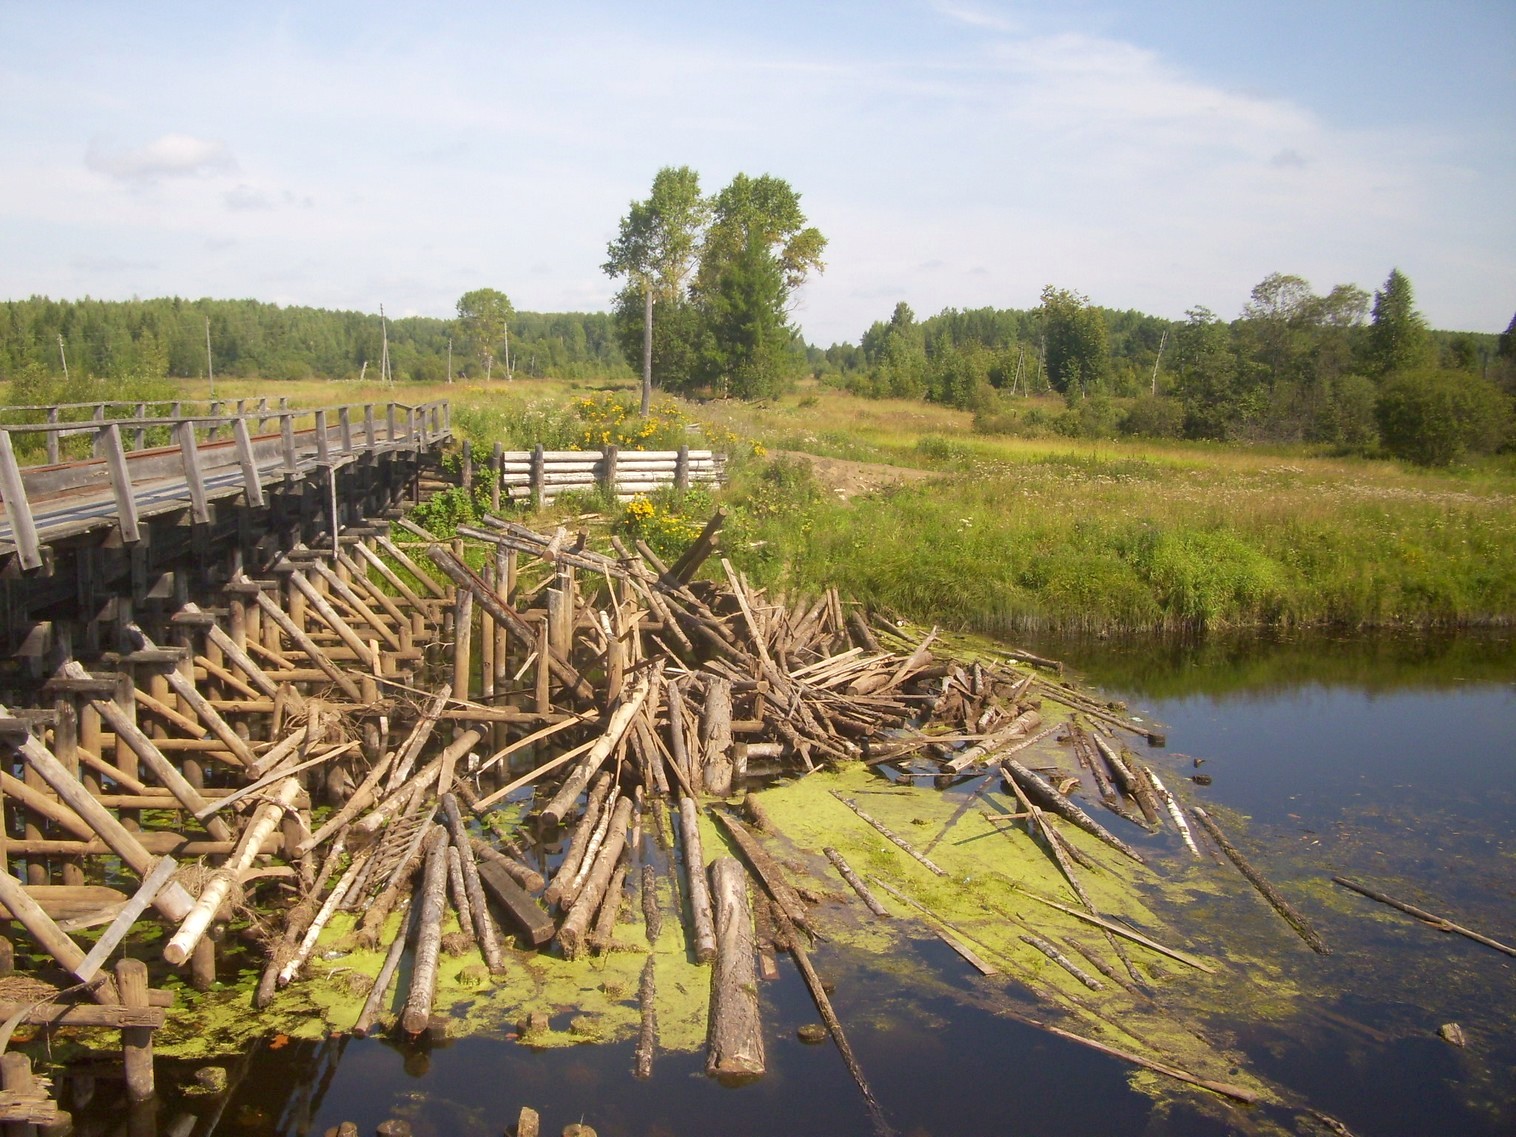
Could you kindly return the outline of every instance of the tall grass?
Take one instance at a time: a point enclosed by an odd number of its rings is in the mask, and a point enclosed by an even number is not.
[[[810,384],[778,400],[683,405],[689,433],[733,454],[726,550],[757,582],[809,591],[833,584],[859,599],[915,618],[995,633],[1039,628],[1078,631],[1164,629],[1493,624],[1516,623],[1516,466],[1508,456],[1452,472],[1424,472],[1389,463],[1327,457],[1299,449],[975,435],[969,413],[912,401],[865,400]],[[556,445],[582,426],[569,403],[588,390],[628,390],[630,385],[519,381],[509,384],[279,384],[299,406],[342,401],[452,399],[455,426],[478,447]],[[842,504],[793,459],[775,464],[755,457],[752,442],[778,450],[928,469],[939,476]],[[659,522],[678,528],[677,511],[658,507]],[[270,385],[239,392],[228,383],[221,395],[266,394]]]

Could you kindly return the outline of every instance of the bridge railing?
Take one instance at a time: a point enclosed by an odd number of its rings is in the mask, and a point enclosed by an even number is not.
[[[13,544],[24,569],[41,566],[41,542],[49,529],[63,533],[117,523],[126,542],[140,540],[140,515],[188,506],[195,523],[210,520],[210,500],[242,493],[252,506],[264,505],[264,479],[341,466],[364,455],[427,449],[451,437],[449,405],[445,400],[415,405],[362,403],[310,409],[269,408],[267,399],[238,401],[235,413],[149,415],[148,410],[179,404],[106,403],[0,408],[0,498],[8,525],[0,526],[0,545]],[[92,457],[62,462],[60,439],[84,434],[92,439]],[[45,439],[43,463],[21,463],[16,442],[39,435]],[[140,413],[112,419],[106,412],[125,405]],[[6,421],[44,411],[48,422]],[[113,514],[88,506],[105,498],[115,506]],[[87,419],[64,418],[68,411],[90,412]],[[39,448],[22,445],[22,453]]]

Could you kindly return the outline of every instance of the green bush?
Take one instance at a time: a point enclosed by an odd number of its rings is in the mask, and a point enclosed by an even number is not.
[[[1494,452],[1510,437],[1511,401],[1491,383],[1469,372],[1422,370],[1392,374],[1382,383],[1375,409],[1383,445],[1391,455],[1427,467],[1448,466],[1470,454]]]
[[[1183,435],[1184,421],[1184,408],[1177,400],[1162,396],[1145,395],[1134,400],[1121,416],[1117,429],[1122,435],[1155,438],[1178,438]]]

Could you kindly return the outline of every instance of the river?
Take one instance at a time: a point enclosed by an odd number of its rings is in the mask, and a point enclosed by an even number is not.
[[[1334,954],[1311,954],[1281,925],[1265,925],[1284,983],[1318,997],[1316,1012],[1287,1027],[1258,1020],[1247,1005],[1227,1008],[1220,1030],[1253,1071],[1281,1089],[1287,1103],[1241,1110],[1196,1093],[1151,1096],[1132,1087],[1128,1065],[1004,1017],[973,991],[977,979],[947,947],[923,933],[904,958],[879,961],[820,944],[817,965],[839,979],[834,998],[890,1131],[911,1136],[1328,1133],[1316,1110],[1360,1137],[1511,1137],[1516,1125],[1516,960],[1331,885],[1332,875],[1353,876],[1509,944],[1516,941],[1516,654],[1509,637],[1403,637],[1165,645],[1082,642],[1024,644],[1069,661],[1091,682],[1165,729],[1166,745],[1143,752],[1187,798],[1240,819],[1239,844],[1317,925]],[[727,1088],[704,1078],[701,1054],[662,1054],[649,1081],[633,1078],[631,1043],[538,1052],[509,1038],[472,1038],[418,1050],[375,1039],[263,1045],[247,1057],[230,1100],[198,1107],[169,1093],[157,1112],[158,1130],[186,1137],[320,1134],[346,1120],[368,1135],[386,1118],[403,1117],[418,1136],[509,1133],[523,1104],[539,1110],[545,1135],[582,1120],[603,1137],[785,1134],[791,1137],[869,1137],[879,1131],[833,1047],[801,1044],[791,1025],[817,1016],[787,960],[779,980],[761,985],[764,1015],[770,1029],[769,1074],[753,1084]],[[897,997],[912,973],[933,979],[917,998]],[[1453,1047],[1437,1031],[1459,1022],[1468,1045]]]

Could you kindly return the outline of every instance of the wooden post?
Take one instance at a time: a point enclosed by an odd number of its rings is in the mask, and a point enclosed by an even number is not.
[[[152,1027],[127,1027],[122,1029],[122,1043],[128,1098],[133,1103],[150,1100],[155,1094]],[[137,959],[123,959],[117,963],[115,970],[116,982],[122,1005],[131,1008],[148,1007],[148,976],[146,964]]]
[[[458,698],[468,702],[471,697],[470,688],[474,597],[473,592],[460,588],[456,594],[455,607],[453,669],[453,686]]]
[[[678,492],[684,492],[688,490],[690,485],[690,455],[688,445],[680,445],[676,461],[675,478],[675,487]]]
[[[491,507],[492,512],[499,514],[500,506],[501,484],[504,458],[503,444],[497,441],[494,445],[490,464],[491,474],[490,485]]]
[[[545,503],[545,460],[544,447],[539,443],[532,451],[530,477],[530,489],[534,509],[540,509]]]

